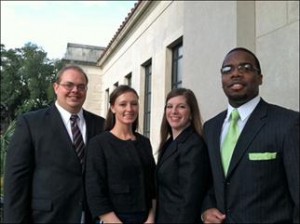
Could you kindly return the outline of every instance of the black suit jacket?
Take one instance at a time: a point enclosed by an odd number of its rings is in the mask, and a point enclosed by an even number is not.
[[[223,122],[226,115],[226,110],[204,124],[205,138],[208,146],[214,181],[214,188],[210,192],[205,203],[204,209],[215,207],[227,215],[226,222],[231,223],[299,223],[299,152],[299,112],[292,111],[278,106],[269,104],[261,100],[250,116],[244,128],[241,133],[233,153],[226,179],[222,168],[220,150],[220,136]]]
[[[85,203],[84,176],[80,162],[73,148],[71,140],[63,123],[63,121],[55,105],[48,108],[25,114],[19,117],[14,135],[9,146],[6,163],[4,186],[4,223],[76,223],[80,222],[82,210],[85,210],[87,221],[91,218],[90,213]],[[87,111],[83,111],[87,130],[87,140],[99,133],[103,130],[104,119]]]
[[[155,197],[154,179],[155,167],[155,163],[152,152],[152,148],[149,139],[135,132],[136,137],[136,141],[122,140],[118,138],[108,131],[98,135],[91,139],[88,145],[87,165],[86,174],[86,185],[88,202],[93,216],[95,218],[106,213],[114,211],[118,216],[118,213],[126,213],[139,212],[143,211],[148,212],[152,205],[152,201]]]
[[[200,223],[201,208],[202,202],[210,183],[210,175],[209,160],[206,146],[202,137],[201,137],[194,131],[192,127],[188,127],[175,140],[169,139],[164,148],[163,154],[159,156],[157,167],[157,190],[158,194],[157,198],[156,219],[156,223]]]

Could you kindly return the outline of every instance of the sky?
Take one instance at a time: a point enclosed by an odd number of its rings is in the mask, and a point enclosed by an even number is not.
[[[46,52],[49,59],[60,59],[64,56],[67,47],[67,43],[72,43],[105,47],[107,46],[122,23],[131,11],[137,1],[1,1],[1,44],[4,44],[6,50],[24,47],[26,43],[30,42],[40,47]]]

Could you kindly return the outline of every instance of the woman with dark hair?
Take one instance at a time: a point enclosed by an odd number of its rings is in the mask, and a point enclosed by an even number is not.
[[[195,95],[191,90],[183,88],[173,89],[167,96],[161,127],[161,140],[158,152],[158,161],[156,174],[157,180],[157,192],[156,223],[197,223],[201,222],[201,216],[200,212],[203,199],[211,181],[210,178],[210,169],[207,149],[202,136],[202,123],[197,101]]]
[[[139,107],[138,104],[138,94],[134,89],[126,85],[121,85],[114,90],[110,96],[110,107],[106,119],[105,132],[93,138],[88,145],[86,176],[86,188],[88,201],[93,217],[98,218],[105,223],[154,223],[155,192],[154,182],[155,164],[152,152],[152,148],[149,139],[143,136],[137,132]]]

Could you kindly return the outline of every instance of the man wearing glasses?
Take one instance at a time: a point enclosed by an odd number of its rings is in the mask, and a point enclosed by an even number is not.
[[[54,84],[54,90],[57,97],[56,103],[48,108],[21,115],[18,120],[14,136],[11,141],[8,151],[6,163],[6,170],[4,184],[4,223],[92,223],[91,216],[86,203],[84,184],[85,166],[85,146],[88,140],[103,130],[104,123],[104,119],[83,109],[82,106],[86,98],[88,79],[86,73],[79,67],[75,65],[70,65],[65,67],[58,73],[56,82]],[[70,120],[72,114],[76,117],[75,121]],[[70,122],[74,122],[72,128]],[[76,138],[79,143],[77,145]]]
[[[226,55],[221,69],[222,83],[223,90],[228,99],[228,108],[204,124],[204,133],[209,152],[213,176],[213,187],[209,192],[203,205],[202,220],[206,223],[299,223],[299,192],[300,188],[299,183],[299,112],[292,111],[285,108],[270,104],[263,100],[259,95],[259,87],[262,83],[263,77],[258,59],[252,52],[244,48],[235,48]]]

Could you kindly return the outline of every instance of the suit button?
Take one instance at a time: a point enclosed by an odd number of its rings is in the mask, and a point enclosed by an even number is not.
[[[226,182],[226,185],[230,185],[230,182]]]

